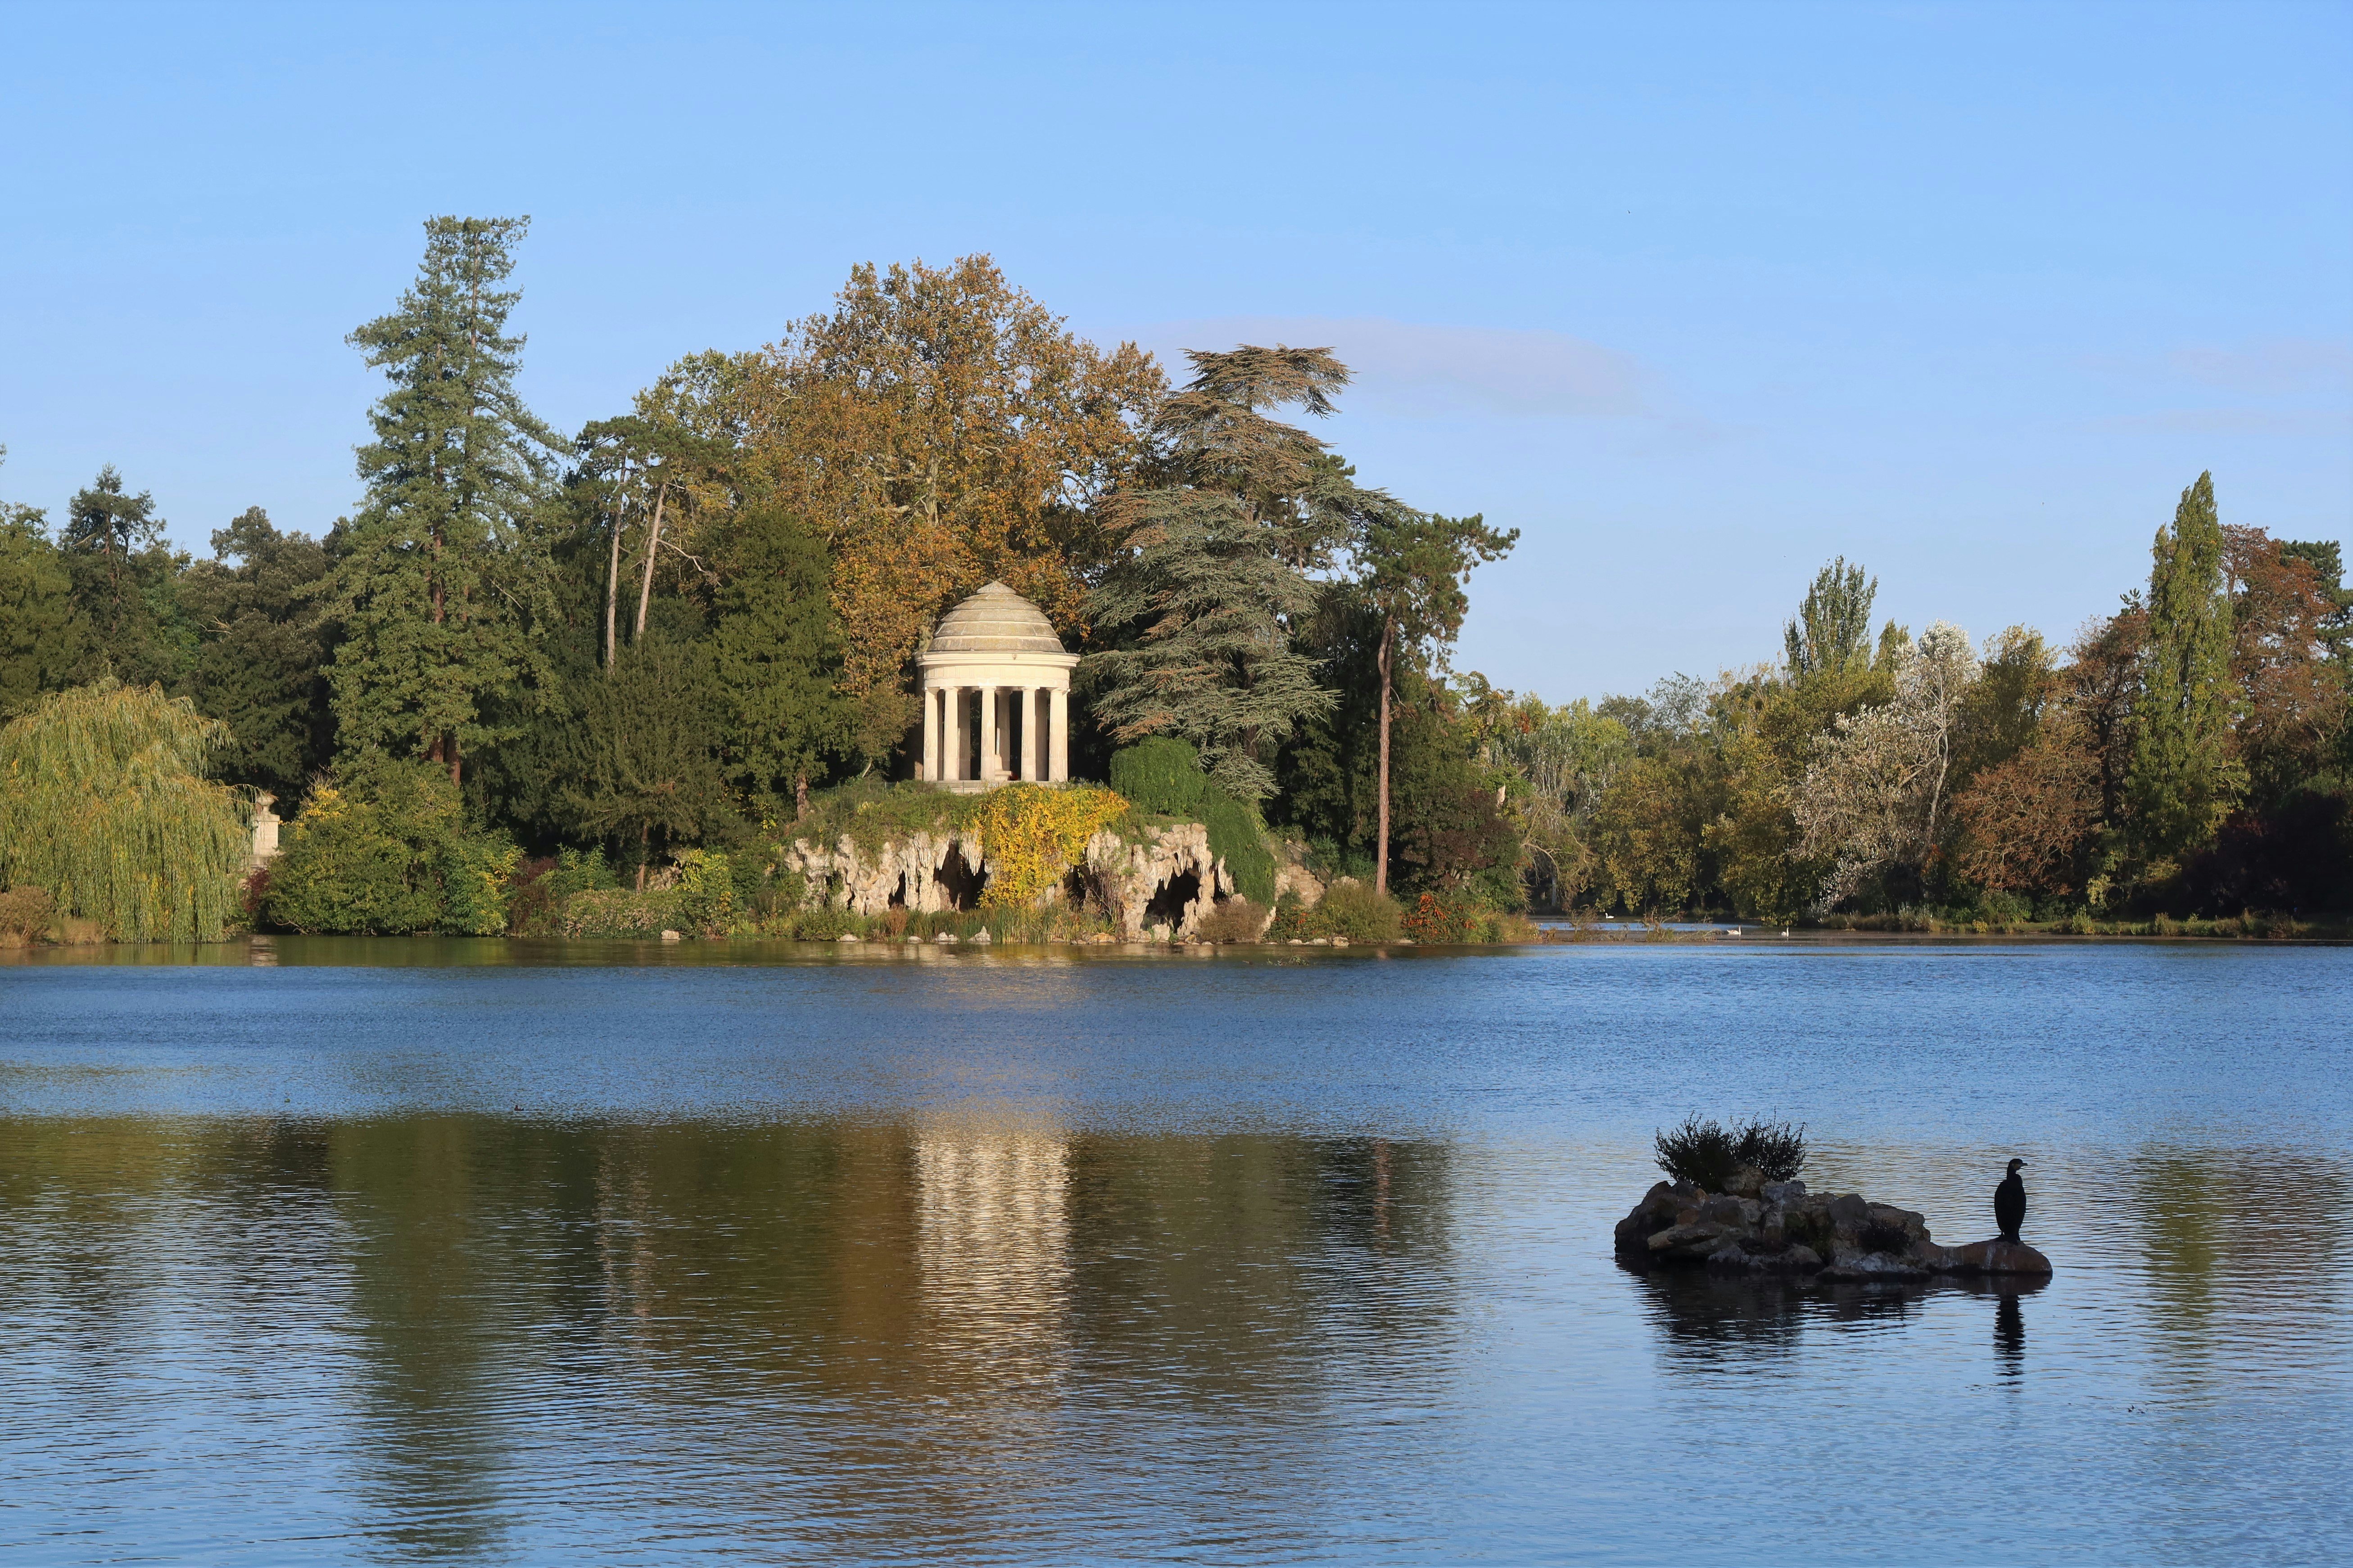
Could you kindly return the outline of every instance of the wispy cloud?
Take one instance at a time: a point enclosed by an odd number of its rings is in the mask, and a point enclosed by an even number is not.
[[[2353,391],[2353,342],[2339,339],[2280,337],[2221,344],[2188,344],[2162,353],[2134,355],[2096,355],[2083,361],[2085,368],[2105,375],[2144,385],[2153,383],[2191,384],[2246,395],[2264,395]]]
[[[2273,435],[2302,437],[2353,436],[2353,411],[2295,410],[2271,410],[2239,408],[2171,410],[2138,415],[2113,416],[2096,423],[2114,429],[2152,429],[2185,432]]]
[[[2251,393],[2284,393],[2327,387],[2353,386],[2353,343],[2339,340],[2282,338],[2254,342],[2232,347],[2195,346],[2176,350],[2166,357],[2168,367],[2178,375],[2203,384]]]
[[[1161,323],[1141,334],[1143,342],[1167,361],[1174,379],[1185,375],[1184,349],[1223,349],[1243,342],[1331,346],[1355,374],[1349,401],[1389,412],[1427,415],[1473,413],[1520,417],[1620,419],[1659,416],[1651,378],[1630,356],[1597,343],[1557,332],[1430,325],[1377,318],[1235,317]]]

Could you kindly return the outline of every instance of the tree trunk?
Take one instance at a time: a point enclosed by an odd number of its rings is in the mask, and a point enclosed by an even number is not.
[[[633,635],[633,646],[641,642],[644,635],[655,560],[660,540],[668,483],[666,479],[658,489],[656,505],[650,525],[639,599]]]
[[[461,758],[459,739],[452,731],[447,737],[447,754],[452,784],[456,786],[461,784]]]
[[[808,783],[807,774],[803,773],[797,775],[795,790],[796,810],[796,823],[799,822],[807,816],[808,809]]]
[[[1384,624],[1377,658],[1380,686],[1379,716],[1376,892],[1386,897],[1390,831],[1390,783],[1392,652],[1394,637],[1394,617],[1387,617]]]
[[[640,857],[636,874],[636,891],[641,894],[644,890],[647,875],[647,864],[649,852],[649,823],[641,823],[640,842]]]
[[[613,519],[613,535],[611,543],[604,629],[605,638],[605,667],[608,678],[614,668],[617,656],[616,642],[617,577],[622,528],[622,513],[617,510]]]

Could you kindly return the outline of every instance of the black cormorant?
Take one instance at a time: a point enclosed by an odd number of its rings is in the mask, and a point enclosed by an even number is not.
[[[2021,1240],[2020,1233],[2026,1212],[2026,1194],[2019,1172],[2025,1162],[2013,1158],[2009,1163],[2007,1176],[1998,1186],[1994,1197],[1994,1208],[2001,1239],[2014,1243]]]

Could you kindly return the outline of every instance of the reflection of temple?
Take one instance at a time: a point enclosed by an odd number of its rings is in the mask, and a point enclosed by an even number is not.
[[[1067,779],[1070,678],[1078,658],[1067,652],[1042,611],[1000,582],[990,582],[947,613],[917,658],[923,689],[923,743],[918,777],[967,791],[1015,780],[1058,782]]]
[[[1071,1280],[1068,1142],[1058,1134],[1029,1131],[969,1131],[941,1129],[919,1136],[913,1152],[918,1188],[918,1245],[924,1305],[934,1327],[934,1353],[986,1374],[995,1384],[1050,1380],[1060,1371]]]

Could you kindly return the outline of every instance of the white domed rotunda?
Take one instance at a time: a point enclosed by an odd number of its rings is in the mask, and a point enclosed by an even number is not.
[[[1042,611],[1002,583],[992,581],[946,613],[917,660],[923,707],[923,746],[918,777],[957,791],[977,791],[1017,780],[1056,783],[1068,777],[1068,717],[1070,677],[1079,657],[1068,653]]]

